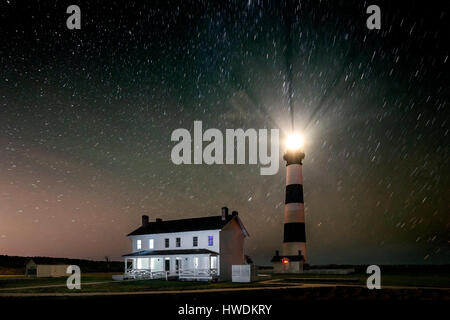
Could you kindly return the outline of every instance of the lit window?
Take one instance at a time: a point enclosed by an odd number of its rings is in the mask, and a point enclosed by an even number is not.
[[[141,240],[137,240],[136,243],[136,249],[138,250],[142,248],[142,241]]]
[[[181,245],[181,238],[176,238],[176,247],[180,247]]]
[[[212,269],[216,269],[217,267],[217,256],[211,256],[210,259],[210,265]]]
[[[165,238],[165,247],[168,248],[169,248],[169,238]]]
[[[213,246],[213,245],[214,240],[213,242],[213,236],[208,236],[208,246]]]
[[[198,237],[193,237],[193,247],[197,247],[198,245]]]
[[[149,239],[149,249],[153,249],[154,247],[154,239]]]
[[[155,258],[151,258],[150,261],[150,268],[153,270],[155,267]]]
[[[193,264],[194,262],[194,269],[197,269],[198,268],[199,258],[198,257],[194,257]]]

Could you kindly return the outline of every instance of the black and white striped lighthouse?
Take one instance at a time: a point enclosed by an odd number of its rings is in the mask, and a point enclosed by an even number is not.
[[[284,155],[284,159],[286,162],[286,178],[285,201],[284,214],[283,241],[281,255],[278,250],[272,260],[275,272],[286,272],[290,273],[303,272],[303,265],[307,262],[305,221],[302,170],[302,162],[305,156],[302,150],[302,141],[300,136],[292,136],[288,138],[287,149]]]
[[[302,255],[305,263],[307,258],[306,247],[305,218],[304,209],[303,187],[302,174],[302,161],[306,155],[299,149],[288,149],[284,155],[284,159],[286,162],[286,190],[285,197],[284,220],[284,228],[282,254],[284,256],[291,256]]]

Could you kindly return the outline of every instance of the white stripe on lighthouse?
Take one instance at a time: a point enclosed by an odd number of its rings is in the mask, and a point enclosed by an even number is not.
[[[284,223],[299,222],[305,222],[304,213],[304,204],[302,203],[289,203],[285,205],[284,214]]]
[[[298,164],[291,164],[287,166],[286,171],[286,185],[297,184],[302,184],[302,165]]]
[[[300,250],[305,259],[305,261],[307,261],[306,250],[306,243],[304,242],[286,242],[288,243],[283,243],[283,245],[282,249],[283,255],[290,256],[298,255],[298,251]]]
[[[307,261],[306,250],[306,243],[304,242],[290,242],[286,243],[283,243],[283,249],[282,247],[283,253],[283,255],[289,256],[298,255],[298,251],[300,250],[305,260],[306,261]]]

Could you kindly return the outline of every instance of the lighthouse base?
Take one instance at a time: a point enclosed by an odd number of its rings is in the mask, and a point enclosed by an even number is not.
[[[303,262],[294,261],[292,262],[287,263],[279,262],[273,262],[273,272],[276,273],[303,273]]]
[[[300,251],[298,255],[292,255],[280,256],[277,250],[275,255],[271,261],[274,268],[274,273],[303,273],[304,266],[305,260]]]

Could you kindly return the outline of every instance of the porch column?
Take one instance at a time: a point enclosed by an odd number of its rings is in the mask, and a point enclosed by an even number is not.
[[[125,272],[123,273],[127,273],[127,258],[125,258],[125,267],[124,265]]]

